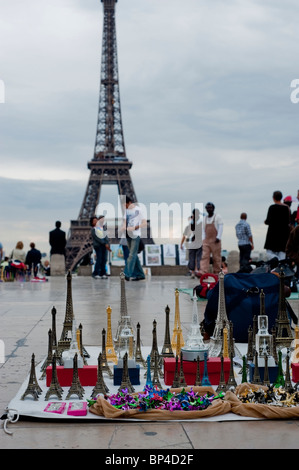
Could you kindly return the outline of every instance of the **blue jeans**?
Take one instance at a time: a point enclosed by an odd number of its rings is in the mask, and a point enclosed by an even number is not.
[[[94,248],[95,250],[96,256],[96,260],[94,270],[92,275],[95,276],[97,275],[101,276],[106,275],[106,271],[107,251],[106,246],[103,244],[96,248]]]
[[[132,238],[127,237],[127,241],[129,250],[129,255],[126,261],[126,265],[124,271],[125,276],[129,278],[131,277],[144,279],[145,277],[140,261],[138,256],[138,252],[140,240],[140,237]]]

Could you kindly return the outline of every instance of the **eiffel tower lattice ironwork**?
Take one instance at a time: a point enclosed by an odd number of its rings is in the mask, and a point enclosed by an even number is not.
[[[66,247],[66,269],[73,271],[83,258],[92,252],[92,244],[89,221],[96,213],[96,209],[99,203],[102,184],[116,185],[120,196],[130,196],[133,202],[137,200],[130,174],[132,163],[126,156],[121,110],[119,81],[115,14],[115,5],[118,0],[100,0],[103,4],[104,19],[103,24],[102,51],[99,102],[95,143],[93,159],[87,163],[90,175],[80,212],[77,220],[72,220]],[[149,222],[145,233],[143,237],[147,239],[146,243],[150,244],[154,243],[150,236]],[[118,226],[110,238],[112,243],[119,243]]]

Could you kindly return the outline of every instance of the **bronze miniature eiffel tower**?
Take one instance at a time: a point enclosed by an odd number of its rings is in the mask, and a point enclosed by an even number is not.
[[[293,388],[291,379],[290,374],[290,362],[289,351],[288,349],[286,356],[286,368],[285,379],[285,383],[284,387],[286,390],[287,391],[291,393],[293,392]]]
[[[155,352],[154,369],[152,383],[152,385],[157,387],[161,389],[162,387],[159,378],[159,360],[157,352]]]
[[[100,353],[98,357],[97,379],[96,385],[93,389],[91,396],[91,398],[95,398],[98,394],[107,394],[109,391],[109,389],[105,383],[103,376],[102,369],[102,354]]]
[[[179,291],[176,287],[175,292],[175,314],[174,325],[173,334],[171,342],[172,350],[173,348],[174,350],[177,343],[177,336],[179,333],[180,337],[180,346],[183,347],[185,343],[184,342],[181,325],[180,316],[179,295]],[[177,350],[176,353],[178,354]]]
[[[58,359],[59,364],[61,364],[61,359],[59,358],[58,349],[57,337],[56,330],[56,314],[57,312],[55,307],[53,307],[51,311],[52,319],[52,329],[51,327],[52,333],[52,351],[55,352]]]
[[[81,323],[80,322],[77,332],[77,339],[78,347],[80,354],[81,358],[82,357],[84,365],[87,365],[87,362],[86,357],[90,357],[90,356],[85,349],[83,345],[83,328]]]
[[[105,336],[106,332],[104,328],[103,327],[102,334],[102,370],[103,372],[107,372],[108,376],[111,378],[113,377],[113,373],[110,368],[107,360],[106,353],[106,343]]]
[[[197,358],[197,363],[196,376],[194,385],[196,386],[200,386],[202,385],[201,381],[200,372],[200,360],[198,355]]]
[[[217,392],[221,391],[226,392],[228,388],[225,380],[224,371],[224,357],[221,353],[221,367],[219,383],[217,388],[216,391]]]
[[[72,292],[72,278],[70,270],[67,275],[67,287],[66,306],[65,317],[63,325],[63,328],[60,339],[58,342],[58,353],[61,357],[62,352],[69,349],[71,343],[73,323],[74,313],[73,309]]]
[[[253,377],[252,382],[254,384],[262,385],[262,382],[260,376],[258,365],[258,353],[256,350],[255,355],[255,364]]]
[[[142,355],[141,347],[140,332],[140,324],[138,321],[137,328],[136,346],[135,353],[135,359],[136,363],[141,363],[145,368],[147,364]]]
[[[290,323],[287,312],[284,289],[284,273],[281,268],[280,277],[279,302],[278,316],[276,320],[276,343],[278,347],[285,347],[289,348],[293,340]]]
[[[107,331],[106,352],[106,358],[114,363],[117,364],[118,361],[116,352],[115,351],[112,336],[111,316],[112,310],[110,306],[109,305],[106,309],[107,315]]]
[[[65,400],[69,400],[72,395],[77,395],[79,399],[82,399],[84,395],[85,391],[80,382],[78,371],[78,355],[77,352],[74,356],[73,363],[74,363],[73,368],[73,374],[72,383]]]
[[[172,384],[172,388],[178,388],[180,386],[179,383],[179,378],[178,361],[178,355],[176,355],[175,370],[174,375],[174,379]]]
[[[272,355],[274,359],[276,364],[278,364],[277,346],[276,341],[276,330],[274,326],[273,325],[271,332],[273,340],[272,341],[272,345],[273,349],[272,351]]]
[[[233,390],[237,386],[237,382],[236,382],[234,374],[233,361],[233,353],[231,353],[230,360],[230,368],[229,377],[226,385],[228,390]]]
[[[27,395],[32,395],[34,399],[34,400],[38,400],[39,396],[42,392],[42,390],[38,383],[37,378],[36,380],[35,363],[35,356],[36,355],[32,354],[31,363],[31,367],[29,379],[27,387],[20,400],[24,400]]]
[[[123,360],[123,370],[121,384],[118,390],[120,392],[123,390],[127,389],[128,393],[133,393],[135,390],[131,383],[130,376],[129,378],[128,363],[128,354],[127,351],[124,355]]]
[[[247,356],[247,361],[248,361],[252,362],[253,360],[254,355],[253,344],[253,330],[251,325],[249,325],[248,330],[248,339]]]
[[[173,352],[171,343],[170,338],[169,319],[170,309],[168,305],[167,305],[165,309],[166,318],[165,323],[165,330],[164,343],[162,348],[161,355],[163,357],[174,357],[174,353]]]
[[[45,401],[49,400],[49,399],[52,395],[56,395],[59,400],[63,399],[62,398],[63,390],[59,383],[57,375],[56,362],[56,355],[54,352],[53,356],[52,365],[52,374],[51,383],[49,388],[45,396]]]
[[[185,378],[183,367],[183,354],[181,350],[180,357],[180,364],[179,381],[179,386],[182,387],[186,387],[187,385]]]
[[[222,331],[225,325],[228,324],[228,319],[226,309],[225,297],[224,282],[224,273],[221,271],[219,274],[219,283],[218,281],[219,286],[218,307],[214,330],[211,339],[211,345],[209,351],[210,357],[217,357],[221,354],[222,346]],[[230,336],[227,340],[230,341]]]
[[[266,354],[264,357],[265,364],[264,367],[264,371],[263,384],[266,386],[270,386],[269,372],[268,363],[268,357]]]
[[[53,346],[52,348],[53,343],[52,339],[53,339],[52,331],[50,328],[48,331],[48,352],[47,357],[41,367],[42,374],[40,378],[41,380],[45,378],[46,374],[46,368],[50,365],[52,364],[53,356]]]

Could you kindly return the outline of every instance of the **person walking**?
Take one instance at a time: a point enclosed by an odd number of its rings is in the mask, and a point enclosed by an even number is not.
[[[286,255],[286,246],[290,233],[290,208],[282,202],[282,195],[281,191],[274,191],[273,196],[273,203],[268,210],[266,219],[264,223],[269,226],[268,227],[264,246],[269,260],[276,257],[279,261],[285,259]]]
[[[105,220],[103,215],[98,217],[94,216],[90,220],[92,241],[94,250],[96,255],[96,260],[92,276],[95,279],[107,279],[106,270],[107,252],[111,250],[108,237],[106,231]]]
[[[209,272],[210,257],[212,254],[213,264],[213,273],[218,275],[221,270],[221,241],[223,230],[223,222],[222,218],[219,214],[215,214],[215,206],[212,202],[208,202],[205,207],[208,214],[204,216],[203,227],[203,235],[202,256],[200,264],[200,274],[204,274]]]
[[[243,212],[240,216],[240,221],[235,225],[236,236],[238,240],[239,255],[239,262],[240,268],[239,272],[247,273],[251,272],[252,269],[250,265],[250,260],[251,252],[254,248],[253,242],[253,238],[250,225],[247,221],[247,214]]]

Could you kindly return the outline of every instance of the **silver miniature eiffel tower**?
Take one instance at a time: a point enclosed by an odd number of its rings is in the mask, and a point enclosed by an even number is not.
[[[62,331],[60,339],[58,342],[58,351],[59,357],[62,353],[62,352],[69,349],[71,342],[72,334],[73,320],[74,316],[72,296],[72,278],[70,270],[67,275],[67,287],[66,306],[65,317]]]
[[[131,383],[130,376],[129,378],[128,363],[128,354],[127,351],[124,355],[123,360],[123,370],[121,384],[118,390],[120,392],[123,390],[127,389],[128,393],[133,393],[135,390]]]
[[[56,362],[57,362],[56,358],[56,354],[54,352],[53,356],[52,365],[52,377],[50,386],[45,396],[45,401],[49,400],[49,399],[52,395],[56,395],[59,400],[63,399],[62,398],[63,390],[59,383],[57,375]]]
[[[196,376],[194,385],[196,386],[200,386],[202,385],[201,381],[200,372],[200,360],[198,355],[197,358],[197,363]]]
[[[227,385],[225,380],[224,371],[224,358],[222,354],[221,355],[221,367],[220,378],[218,386],[216,390],[216,392],[222,391],[226,392],[227,390]]]
[[[140,331],[140,324],[138,321],[137,328],[136,346],[135,353],[135,362],[138,363],[142,364],[145,368],[146,366],[146,362],[143,357],[142,354],[141,348]]]
[[[27,395],[32,395],[34,399],[34,400],[38,400],[39,396],[42,392],[42,390],[38,383],[36,378],[35,367],[35,356],[36,355],[32,354],[31,363],[31,367],[29,379],[27,387],[24,393],[21,398],[21,400],[24,400]]]
[[[159,360],[157,352],[155,352],[154,369],[152,383],[154,387],[162,388],[159,378],[159,363],[158,365]]]
[[[73,395],[77,395],[79,399],[82,399],[84,395],[85,391],[80,382],[79,376],[78,373],[78,354],[76,353],[73,360],[73,374],[72,383],[68,392],[66,399],[67,401]]]
[[[130,316],[128,316],[127,305],[125,286],[125,276],[124,272],[120,272],[120,288],[121,292],[120,299],[120,320],[119,318],[116,334],[114,340],[116,350],[119,350],[124,347],[124,343],[121,339],[121,332],[123,328],[130,328],[133,335],[134,334],[134,330],[131,324]]]
[[[104,328],[103,327],[102,334],[102,370],[103,372],[107,372],[108,376],[111,378],[113,377],[113,373],[110,368],[107,360],[106,353],[106,332]]]
[[[151,377],[150,359],[150,355],[148,355],[147,358],[147,371],[146,382],[146,386],[150,387],[154,386],[153,385]]]
[[[224,280],[224,273],[221,271],[219,274],[219,289],[218,306],[217,317],[215,323],[214,331],[211,338],[211,344],[209,350],[209,357],[217,357],[221,354],[222,346],[222,331],[225,325],[228,324],[228,319],[226,309],[225,299]],[[227,339],[230,340],[230,338]]]
[[[168,305],[167,305],[165,309],[166,318],[165,323],[165,330],[164,343],[162,348],[161,355],[163,357],[174,357],[174,353],[173,352],[170,338],[170,334],[169,319],[170,309]]]
[[[176,355],[175,369],[173,382],[172,384],[172,388],[178,388],[180,386],[179,383],[179,377],[178,360],[178,355]]]
[[[109,392],[109,388],[107,386],[104,381],[102,370],[102,354],[100,353],[98,357],[97,379],[96,385],[93,389],[91,396],[91,398],[95,398],[98,394],[106,394]]]
[[[293,336],[291,330],[290,322],[288,317],[285,298],[284,287],[284,273],[281,268],[280,277],[279,302],[278,315],[276,321],[276,330],[277,328],[276,337],[276,344],[279,349],[285,347],[289,348],[293,340]]]

